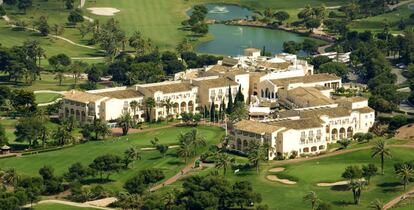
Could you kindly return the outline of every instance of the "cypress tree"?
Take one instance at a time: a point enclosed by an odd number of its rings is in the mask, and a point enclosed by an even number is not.
[[[239,85],[239,88],[237,94],[236,93],[234,104],[237,104],[237,102],[241,102],[244,103],[244,96],[241,90],[241,85]]]
[[[229,114],[232,113],[233,109],[233,101],[231,89],[230,85],[229,84],[228,93],[228,102],[226,111],[228,115]]]
[[[206,105],[204,107],[204,117],[205,119],[208,118],[209,114],[209,111]]]
[[[215,116],[215,106],[214,101],[212,101],[210,109],[210,121],[213,122],[214,122]]]
[[[224,118],[226,110],[224,99],[223,99],[220,106],[221,108],[221,113],[219,117],[220,117],[220,120],[224,120]]]

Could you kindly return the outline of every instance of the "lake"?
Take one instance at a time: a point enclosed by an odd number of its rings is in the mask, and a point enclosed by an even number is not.
[[[308,37],[301,36],[297,34],[280,30],[262,28],[245,26],[236,26],[220,24],[209,25],[209,32],[214,38],[213,40],[199,44],[195,49],[196,52],[224,55],[229,55],[233,56],[242,55],[245,48],[253,47],[262,49],[264,46],[267,52],[274,54],[282,52],[283,48],[283,42],[288,41],[302,42]],[[205,4],[208,9],[207,19],[221,20],[244,19],[249,16],[250,18],[253,13],[252,11],[246,8],[234,5],[212,4]],[[189,10],[187,14],[191,16],[192,10]],[[306,55],[302,51],[300,55]]]

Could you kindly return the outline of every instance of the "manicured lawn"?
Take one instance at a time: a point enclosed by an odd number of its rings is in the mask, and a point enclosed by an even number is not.
[[[18,45],[22,45],[24,41],[31,40],[35,40],[39,41],[40,45],[45,49],[47,57],[51,57],[52,56],[60,53],[64,53],[71,57],[87,57],[100,56],[101,54],[95,49],[91,49],[73,45],[65,41],[58,39],[54,39],[47,37],[42,37],[37,33],[29,31],[14,31],[6,24],[4,20],[0,20],[0,43],[6,47],[10,47]],[[47,62],[46,60],[42,62]]]
[[[42,153],[35,155],[24,156],[19,158],[12,158],[0,160],[0,168],[10,168],[14,167],[20,173],[31,175],[37,175],[40,168],[45,165],[49,165],[53,167],[57,175],[62,175],[70,165],[76,162],[80,162],[86,165],[92,162],[92,160],[98,156],[106,154],[117,154],[122,156],[124,151],[128,148],[133,147],[151,147],[150,140],[157,136],[162,144],[177,144],[177,137],[180,132],[187,132],[194,128],[188,127],[173,127],[155,131],[129,135],[125,137],[115,138],[111,140],[95,142],[90,142],[82,144],[69,148],[51,152]],[[131,169],[122,171],[119,173],[113,174],[110,178],[116,181],[107,184],[108,186],[115,187],[115,189],[120,189],[123,183],[129,178],[133,176],[139,171],[146,168],[161,168],[165,173],[166,177],[170,177],[179,171],[185,165],[183,161],[175,156],[175,149],[170,149],[166,157],[162,158],[158,151],[146,151],[141,153],[142,159],[134,163]],[[201,135],[205,137],[209,145],[216,144],[220,141],[225,132],[220,128],[214,127],[198,126],[197,128]]]
[[[229,170],[227,174],[227,178],[233,181],[238,181],[243,180],[250,181],[253,185],[254,190],[261,193],[263,199],[263,203],[268,205],[272,209],[301,210],[305,210],[310,209],[310,202],[303,202],[303,196],[310,191],[315,191],[320,199],[331,204],[334,210],[348,209],[357,210],[367,209],[370,202],[378,198],[385,203],[404,192],[399,178],[395,174],[393,164],[400,161],[414,160],[414,154],[411,149],[401,148],[391,148],[393,159],[386,159],[385,164],[385,175],[378,175],[371,179],[370,185],[362,191],[361,202],[358,206],[352,205],[352,192],[346,190],[346,186],[340,187],[319,187],[315,184],[322,182],[332,182],[344,180],[341,175],[345,168],[350,165],[360,165],[372,163],[380,168],[380,162],[378,158],[374,159],[370,157],[371,149],[351,153],[293,164],[285,165],[286,171],[280,173],[281,177],[286,176],[296,177],[299,181],[296,185],[286,185],[275,182],[268,181],[265,177],[269,174],[268,169],[281,166],[272,166],[273,163],[277,163],[277,161],[262,164],[259,176],[254,169],[246,171],[242,171],[236,174]],[[210,168],[198,173],[198,174],[208,175],[215,168]],[[178,182],[173,185],[166,187],[169,189],[181,187],[182,182]],[[414,184],[409,184],[408,189],[414,188]],[[401,210],[411,209],[407,207]],[[168,191],[165,188],[162,192]],[[221,169],[218,173],[222,174]]]
[[[37,104],[46,103],[52,102],[61,97],[61,95],[56,93],[37,93],[35,94],[36,100],[36,102]]]
[[[53,74],[49,73],[41,73],[41,80],[40,78],[32,83],[30,86],[23,83],[23,81],[16,84],[12,81],[10,83],[7,79],[7,76],[4,74],[0,74],[0,87],[3,86],[7,86],[11,88],[20,88],[25,89],[30,91],[43,90],[65,91],[66,90],[72,89],[74,84],[74,79],[65,77],[61,85],[58,84],[58,80],[55,80],[55,76]],[[86,82],[85,81],[85,80],[78,80],[78,85]]]
[[[406,28],[414,27],[414,20],[409,17],[413,12],[407,5],[403,5],[395,11],[376,16],[358,20],[353,21],[349,26],[351,30],[363,31],[370,30],[374,32],[382,32],[384,28],[385,24],[385,19],[388,23],[392,33],[402,33],[402,31],[398,28],[398,24],[402,17],[406,23]]]
[[[85,208],[72,206],[60,204],[54,204],[50,203],[48,204],[39,204],[34,206],[33,209],[36,210],[95,210],[98,208]]]

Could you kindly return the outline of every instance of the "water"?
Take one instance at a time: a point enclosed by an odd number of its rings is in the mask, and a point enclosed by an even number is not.
[[[208,19],[213,19],[219,21],[229,20],[236,19],[245,19],[248,17],[250,18],[253,13],[252,11],[246,8],[234,5],[230,5],[212,4],[206,4],[207,10],[208,8],[208,13],[206,17]],[[186,13],[190,16],[192,14],[193,8]]]
[[[303,40],[307,38],[296,34],[280,30],[276,30],[261,28],[242,26],[235,26],[219,24],[209,25],[209,32],[214,36],[214,40],[200,44],[196,47],[196,51],[200,53],[206,53],[235,56],[243,54],[243,49],[251,47],[262,49],[264,45],[267,52],[274,54],[282,52],[283,48],[283,42],[288,41],[303,42]],[[302,52],[298,54],[304,55]]]
[[[220,24],[216,24],[212,25],[209,25],[209,33],[214,36],[214,40],[200,44],[195,48],[196,52],[203,53],[237,56],[238,55],[242,55],[245,48],[252,47],[261,49],[265,47],[267,52],[274,54],[282,52],[283,48],[283,43],[286,41],[291,41],[302,42],[306,38],[297,34],[284,31],[244,26],[235,26]],[[213,4],[205,4],[208,9],[207,19],[221,20],[244,19],[248,16],[250,17],[253,13],[252,11],[246,8],[233,5]],[[189,10],[187,14],[191,16],[192,10]],[[298,54],[304,55],[304,53],[302,52]]]

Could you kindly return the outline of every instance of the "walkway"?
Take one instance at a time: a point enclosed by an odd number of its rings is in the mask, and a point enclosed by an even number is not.
[[[320,46],[320,48],[319,46],[317,50],[319,54],[323,54],[326,53],[326,49],[334,45],[332,44],[334,43],[329,43],[331,44]]]
[[[409,0],[405,1],[401,1],[400,3],[392,5],[388,5],[389,10],[392,10],[396,8],[404,5],[407,4],[414,2],[414,0]]]
[[[410,197],[413,193],[414,195],[414,189],[411,189],[411,190],[407,192],[402,195],[400,195],[396,197],[384,205],[383,209],[386,210],[391,208],[397,204],[401,201],[402,201],[406,198]]]

